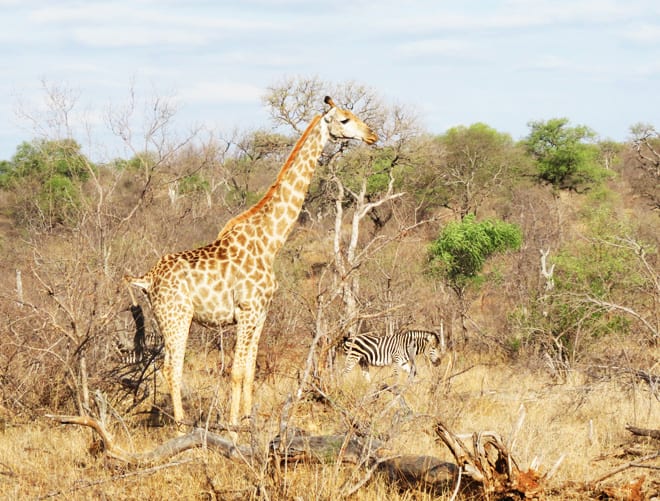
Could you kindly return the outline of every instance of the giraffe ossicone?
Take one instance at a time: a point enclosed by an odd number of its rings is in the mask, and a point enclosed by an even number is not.
[[[258,344],[271,300],[277,286],[273,269],[275,256],[286,240],[298,217],[319,158],[329,139],[357,139],[373,145],[378,136],[363,122],[350,111],[337,107],[329,96],[324,101],[330,107],[324,114],[314,117],[293,148],[272,186],[255,205],[227,222],[214,242],[199,248],[165,255],[142,277],[124,276],[125,281],[146,291],[164,342],[164,356],[163,375],[169,386],[175,421],[180,424],[184,417],[181,396],[181,388],[185,350],[191,322],[195,321],[207,325],[237,324],[237,338],[231,376],[231,397],[229,425],[237,425],[240,417],[250,415]]]

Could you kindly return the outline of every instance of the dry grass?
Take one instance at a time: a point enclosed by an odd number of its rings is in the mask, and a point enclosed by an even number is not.
[[[432,431],[435,420],[440,419],[456,433],[493,430],[508,440],[514,456],[524,470],[537,458],[544,473],[563,456],[564,460],[548,486],[557,489],[547,499],[576,499],[560,491],[567,483],[593,480],[632,459],[623,452],[626,447],[644,447],[644,440],[634,440],[625,429],[626,424],[655,429],[660,421],[660,404],[645,385],[624,375],[600,380],[591,380],[579,372],[570,373],[563,384],[554,384],[547,375],[522,368],[460,359],[454,364],[451,381],[441,381],[447,365],[432,367],[423,363],[416,384],[407,387],[403,377],[399,382],[404,389],[400,395],[377,389],[393,379],[390,369],[372,369],[372,383],[365,383],[357,369],[346,378],[330,376],[324,390],[328,400],[304,399],[290,414],[289,423],[317,435],[345,431],[351,422],[357,428],[387,442],[388,448],[402,453],[431,455],[451,461],[448,451],[436,441]],[[0,437],[0,491],[7,499],[105,499],[166,499],[177,493],[177,499],[331,499],[363,477],[365,471],[352,465],[323,464],[292,465],[278,473],[243,463],[232,463],[213,451],[193,450],[172,458],[170,463],[149,468],[129,468],[93,452],[94,438],[90,430],[57,425],[45,419],[29,423],[8,422]],[[285,401],[297,386],[294,369],[260,381],[255,394],[258,408],[255,440],[263,447],[277,432]],[[209,405],[224,413],[227,380],[202,369],[188,372],[189,411]],[[140,427],[128,420],[129,436],[118,426],[113,427],[116,438],[125,449],[147,450],[173,436],[171,427],[157,429]],[[401,499],[432,499],[431,495],[413,491],[399,491],[377,476],[351,498],[360,500]],[[622,485],[648,472],[630,469],[609,478],[605,484]],[[659,488],[648,475],[647,489]],[[525,417],[519,429],[515,430],[523,412]]]

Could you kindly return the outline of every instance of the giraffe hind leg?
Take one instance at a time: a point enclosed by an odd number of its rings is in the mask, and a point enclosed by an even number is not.
[[[181,426],[185,415],[183,409],[181,393],[185,353],[188,333],[193,314],[178,316],[179,322],[158,321],[164,343],[164,360],[162,372],[169,389],[172,402],[174,420],[177,426]]]

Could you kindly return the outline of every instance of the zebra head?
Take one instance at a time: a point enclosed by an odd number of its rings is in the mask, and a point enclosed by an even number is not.
[[[428,355],[431,362],[435,365],[439,364],[442,354],[442,348],[439,337],[436,333],[432,332],[427,332],[426,339],[427,344],[429,348],[428,351]]]

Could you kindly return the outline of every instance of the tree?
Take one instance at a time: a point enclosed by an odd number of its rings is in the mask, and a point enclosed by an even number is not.
[[[88,179],[91,171],[95,166],[82,154],[80,145],[72,139],[52,140],[37,139],[31,142],[25,142],[18,146],[15,154],[9,162],[4,162],[0,174],[0,187],[12,191],[16,199],[16,209],[13,216],[19,224],[36,224],[43,229],[50,229],[58,225],[71,223],[80,205],[82,194],[82,183]]]
[[[323,241],[319,247],[332,252],[319,251],[320,256],[315,264],[315,270],[307,273],[314,274],[317,281],[314,298],[309,298],[307,304],[314,324],[315,342],[320,342],[330,349],[333,338],[339,334],[359,332],[368,318],[385,317],[383,313],[370,300],[373,290],[366,291],[365,269],[386,246],[401,237],[405,230],[422,223],[388,217],[405,194],[398,189],[403,166],[408,162],[410,141],[417,131],[414,119],[401,108],[385,106],[371,89],[354,83],[335,85],[324,83],[316,79],[290,79],[271,88],[265,99],[272,117],[276,124],[301,132],[306,122],[319,112],[324,95],[329,95],[342,107],[352,110],[379,134],[379,147],[367,148],[344,141],[329,144],[321,158],[303,209],[309,223],[308,230],[315,228]],[[288,245],[295,245],[296,237],[294,233]],[[323,367],[324,360],[321,354],[319,365]]]
[[[589,188],[603,179],[608,174],[597,162],[598,148],[593,144],[588,144],[595,139],[595,133],[586,126],[580,126],[570,127],[568,119],[564,118],[555,118],[545,121],[533,121],[528,124],[531,129],[530,133],[524,141],[527,151],[535,158],[538,169],[538,177],[542,180],[550,183],[558,188],[581,191]]]
[[[439,181],[448,188],[448,204],[461,219],[470,213],[475,214],[485,199],[501,185],[518,160],[513,141],[508,134],[498,132],[494,129],[482,123],[476,123],[468,127],[460,126],[449,129],[445,134],[436,138],[444,154],[442,159]]]
[[[472,284],[478,284],[482,276],[480,275],[487,259],[496,253],[519,249],[522,243],[522,232],[517,225],[497,220],[485,220],[477,222],[474,215],[468,215],[461,221],[449,223],[441,232],[437,239],[429,245],[429,270],[431,274],[444,280],[456,294],[459,300],[462,329],[466,333],[465,317],[467,309],[465,302],[465,294],[468,287]]]
[[[277,172],[280,166],[286,158],[286,155],[292,146],[292,139],[283,135],[259,130],[247,134],[230,143],[233,155],[223,162],[230,201],[240,208],[244,208],[259,200],[261,195],[260,190],[267,188],[272,181],[273,174]],[[262,179],[255,179],[260,175]]]
[[[21,384],[29,384],[34,400],[47,407],[74,406],[79,414],[92,413],[91,395],[116,383],[106,376],[118,339],[133,332],[134,325],[127,309],[129,299],[120,278],[138,260],[144,259],[153,245],[145,220],[148,216],[158,229],[164,227],[163,222],[176,219],[162,201],[167,201],[165,188],[196,173],[204,163],[204,156],[197,161],[184,156],[189,139],[177,143],[170,141],[163,126],[172,118],[167,112],[159,112],[161,100],[148,107],[155,115],[153,127],[147,127],[146,138],[142,141],[130,122],[121,122],[121,127],[116,129],[122,139],[152,147],[126,147],[135,154],[131,160],[93,164],[82,153],[78,142],[61,134],[70,132],[68,126],[52,123],[54,140],[42,138],[20,145],[12,161],[1,164],[0,174],[4,188],[11,188],[9,206],[30,217],[31,231],[21,232],[21,238],[3,239],[7,261],[2,271],[16,277],[16,297],[11,297],[3,311],[12,322],[7,341],[16,347],[16,356],[28,361],[19,373],[29,374]],[[72,112],[74,103],[58,102],[58,107]],[[31,373],[25,367],[40,365],[40,374]],[[150,216],[138,208],[154,209]],[[37,231],[51,229],[59,222],[57,231]]]
[[[632,135],[632,149],[634,153],[634,160],[633,164],[635,168],[633,175],[632,183],[636,190],[640,191],[643,196],[650,201],[651,207],[656,209],[660,208],[660,135],[651,124],[639,123],[630,128]]]
[[[657,266],[657,242],[646,242],[639,237],[638,223],[616,213],[603,201],[596,207],[585,211],[586,234],[580,239],[561,249],[555,259],[557,267],[553,306],[549,314],[553,336],[571,350],[571,360],[575,359],[588,338],[597,339],[611,332],[616,332],[634,335],[654,342],[658,342],[658,305],[660,301],[660,277]]]

